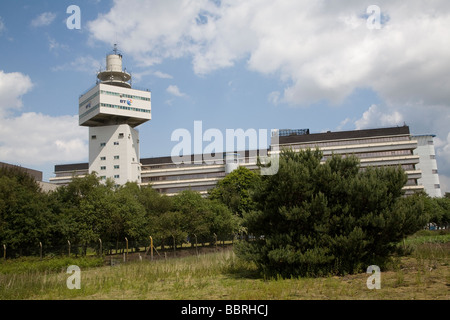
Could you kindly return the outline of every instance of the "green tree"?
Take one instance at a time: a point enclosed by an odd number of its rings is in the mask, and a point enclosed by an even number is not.
[[[242,166],[227,175],[224,179],[220,180],[214,188],[209,191],[209,198],[212,200],[218,200],[227,205],[232,211],[234,213],[241,217],[244,212],[248,212],[255,209],[255,203],[252,199],[251,195],[251,191],[255,184],[259,181],[260,177],[258,174]]]
[[[0,167],[0,242],[7,245],[10,250],[16,251],[19,255],[35,253],[39,251],[39,242],[46,246],[51,244],[51,239],[49,236],[52,222],[52,216],[49,207],[49,199],[47,194],[43,193],[40,187],[34,178],[20,168],[16,168]]]
[[[423,199],[425,211],[429,214],[429,222],[435,224],[440,227],[446,227],[450,222],[450,198],[442,197],[444,198],[431,197],[424,193],[421,195]]]
[[[189,190],[185,190],[174,196],[173,199],[174,210],[178,212],[182,215],[182,229],[191,240],[196,236],[200,239],[204,240],[211,236],[208,218],[210,211],[206,200],[197,192]]]
[[[375,264],[382,266],[396,249],[398,242],[406,236],[422,228],[428,219],[423,213],[423,203],[419,197],[403,198],[402,188],[408,179],[401,168],[360,168],[358,159],[353,156],[342,157],[334,155],[322,164],[323,153],[317,149],[297,152],[290,150],[282,150],[280,157],[280,166],[277,174],[270,176],[264,176],[255,188],[254,199],[257,204],[257,209],[244,215],[244,223],[254,240],[240,242],[236,249],[238,256],[255,262],[263,273],[274,276],[279,275],[286,276],[336,274],[354,273]]]
[[[56,227],[61,244],[65,243],[69,240],[74,246],[82,246],[85,254],[86,247],[93,242],[97,243],[100,237],[103,241],[109,238],[112,222],[111,218],[117,209],[114,202],[114,186],[113,182],[109,180],[104,184],[102,184],[96,174],[92,173],[82,177],[74,177],[68,185],[60,187],[52,194],[53,200],[53,211],[57,218]]]
[[[239,230],[241,219],[237,215],[233,214],[229,208],[224,204],[217,200],[207,200],[210,214],[207,216],[209,228],[209,234],[216,234],[219,241],[222,240],[232,239]]]
[[[137,183],[130,183],[130,182],[120,187],[116,190],[114,200],[114,208],[112,216],[111,231],[115,236],[117,241],[124,241],[124,238],[138,242],[145,240],[148,236],[148,231],[145,207],[139,202],[140,193],[140,189]]]

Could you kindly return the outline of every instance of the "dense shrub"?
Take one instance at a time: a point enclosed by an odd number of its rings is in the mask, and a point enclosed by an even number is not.
[[[423,213],[423,203],[420,197],[403,197],[402,188],[408,179],[401,168],[370,168],[360,169],[359,160],[353,156],[344,157],[333,155],[324,163],[320,163],[323,155],[319,150],[307,150],[299,152],[284,150],[280,154],[279,170],[277,174],[263,177],[254,189],[254,200],[257,204],[257,209],[245,214],[243,223],[251,236],[248,241],[242,241],[236,247],[236,253],[242,258],[255,262],[263,273],[269,276],[314,276],[326,274],[342,274],[358,272],[373,264],[382,265],[396,249],[396,244],[406,236],[422,228],[427,223],[427,217]]]

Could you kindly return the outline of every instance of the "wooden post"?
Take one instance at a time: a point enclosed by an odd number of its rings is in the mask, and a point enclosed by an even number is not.
[[[126,246],[126,261],[128,261],[128,240],[125,236]]]
[[[198,257],[198,245],[197,238],[196,234],[194,234],[195,239],[195,243],[196,253]]]
[[[71,244],[69,240],[67,240],[68,244],[68,256],[70,259],[71,249]]]
[[[174,252],[174,256],[176,256],[176,251],[175,253],[176,249],[176,246],[175,239],[174,235],[172,235],[173,239],[173,244]]]
[[[102,250],[102,241],[100,238],[98,239],[100,244],[99,253],[100,257],[104,256],[103,255]]]
[[[151,256],[151,260],[153,260],[153,240],[151,236],[150,237],[150,244]]]
[[[6,246],[7,245],[3,244],[4,254],[4,260],[6,260]]]
[[[40,260],[42,260],[42,244],[43,243],[39,242],[40,250]]]
[[[214,232],[215,244],[215,249],[217,249],[217,236]]]

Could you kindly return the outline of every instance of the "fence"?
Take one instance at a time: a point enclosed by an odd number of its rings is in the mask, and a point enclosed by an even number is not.
[[[199,240],[196,236],[188,238],[181,242],[174,237],[162,239],[155,239],[149,235],[147,240],[140,241],[128,240],[125,236],[123,241],[111,241],[103,242],[102,239],[86,244],[77,244],[71,243],[69,239],[65,244],[55,245],[48,245],[41,242],[21,247],[12,247],[7,244],[2,245],[3,252],[2,259],[9,259],[27,256],[36,257],[43,259],[57,256],[62,257],[110,257],[110,261],[128,261],[138,259],[159,259],[186,255],[186,251],[194,251],[194,255],[211,249],[218,250],[234,242],[235,236],[219,238],[215,235],[212,237],[203,237]]]

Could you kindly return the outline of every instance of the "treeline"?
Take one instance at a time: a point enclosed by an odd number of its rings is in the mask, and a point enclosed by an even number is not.
[[[103,184],[94,173],[81,178],[74,178],[72,182],[49,193],[42,192],[36,181],[25,172],[17,168],[2,167],[0,171],[0,245],[6,244],[9,252],[14,252],[18,255],[36,254],[40,242],[44,248],[66,248],[69,240],[72,248],[82,248],[81,254],[85,253],[88,246],[101,240],[105,250],[106,244],[117,247],[124,242],[125,238],[135,245],[141,243],[148,246],[150,235],[154,239],[155,245],[172,246],[184,243],[189,240],[191,244],[206,242],[232,239],[239,228],[239,218],[221,201],[204,198],[198,193],[189,190],[172,197],[161,195],[149,185],[140,187],[134,182],[116,188],[111,180]]]
[[[322,163],[323,153],[319,150],[306,150],[298,152],[284,150],[280,153],[278,174],[265,176],[241,166],[218,182],[205,198],[193,191],[185,191],[171,197],[160,194],[150,186],[139,186],[133,182],[117,188],[111,180],[103,184],[95,174],[73,179],[71,183],[50,193],[43,193],[33,178],[19,169],[0,168],[0,244],[17,251],[20,256],[38,251],[39,241],[46,247],[63,247],[69,241],[74,246],[85,248],[101,239],[103,243],[120,244],[127,238],[131,243],[147,245],[150,235],[157,245],[171,246],[187,242],[231,239],[238,233],[244,235],[235,247],[236,254],[243,259],[254,262],[262,272],[270,276],[341,274],[358,272],[373,264],[381,266],[398,250],[398,244],[406,237],[432,224],[447,228],[450,222],[450,198],[431,198],[423,194],[405,197],[402,189],[408,178],[402,168],[367,168],[361,170],[359,160],[354,156],[343,157],[334,155]]]

